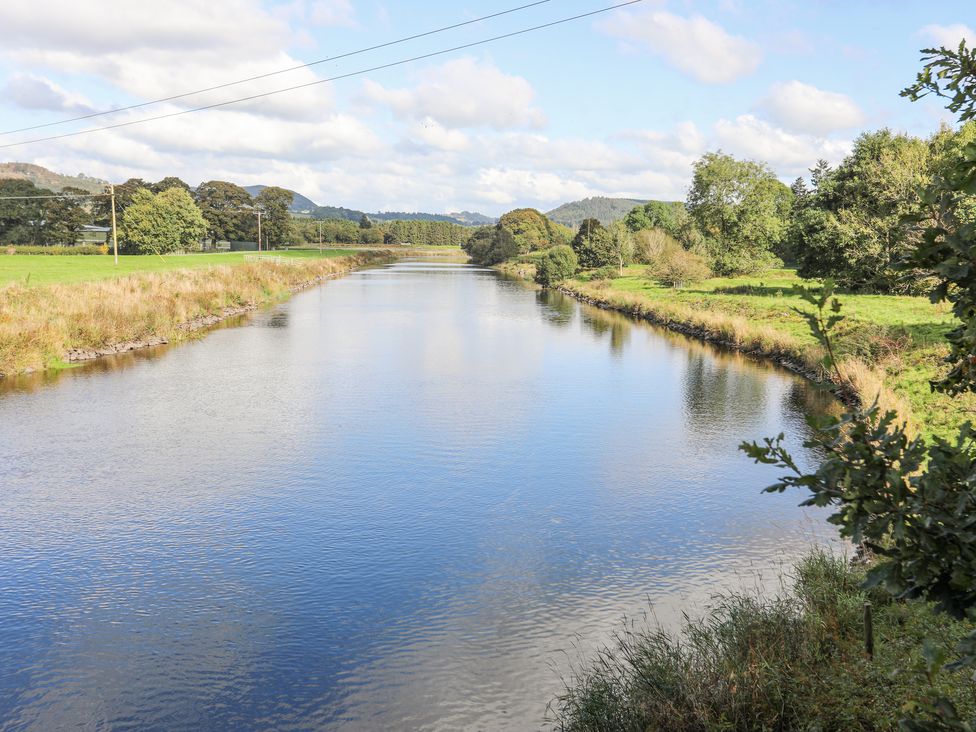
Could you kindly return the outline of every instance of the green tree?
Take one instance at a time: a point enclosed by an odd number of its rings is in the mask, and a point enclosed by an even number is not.
[[[262,230],[263,237],[269,246],[276,247],[285,243],[289,229],[290,213],[289,208],[292,203],[294,196],[293,192],[276,186],[270,186],[263,189],[255,198],[255,206],[263,211]]]
[[[359,225],[360,229],[368,229],[372,228],[373,224],[369,217],[366,213],[363,213],[359,221]]]
[[[214,180],[202,183],[197,189],[194,198],[206,222],[207,228],[207,236],[214,241],[237,241],[244,240],[253,235],[255,215],[251,209],[253,202],[251,195],[242,187],[226,181]]]
[[[547,248],[559,243],[559,235],[555,224],[539,211],[533,208],[523,208],[510,211],[500,217],[499,223],[512,233],[519,247],[521,253]]]
[[[709,278],[712,274],[704,258],[683,248],[678,241],[660,230],[652,230],[639,232],[638,236],[642,238],[643,260],[649,265],[646,271],[647,276],[664,286],[677,287]]]
[[[835,170],[820,164],[813,174],[814,190],[796,203],[789,233],[790,249],[795,254],[800,275],[809,278],[831,277],[845,288],[878,292],[916,292],[925,288],[925,280],[916,273],[906,276],[898,265],[919,242],[919,227],[906,220],[920,211],[919,191],[930,180],[931,156],[929,145],[923,140],[885,130],[861,134],[850,155]]]
[[[769,492],[799,487],[811,492],[806,504],[836,508],[829,520],[839,527],[842,534],[875,550],[880,558],[868,574],[867,586],[880,585],[899,598],[919,598],[935,603],[934,608],[958,618],[976,619],[976,432],[970,423],[963,425],[955,442],[936,438],[931,444],[909,434],[893,412],[882,414],[876,406],[852,409],[842,416],[811,422],[817,432],[805,443],[824,457],[815,473],[804,472],[782,445],[783,435],[758,443],[744,443],[741,448],[757,461],[778,466],[788,472]],[[976,226],[960,223],[959,205],[964,196],[976,195],[976,141],[964,144],[957,159],[933,178],[921,197],[926,212],[915,218],[926,223],[918,249],[909,252],[907,266],[928,269],[938,277],[932,300],[950,302],[961,324],[948,334],[950,372],[932,387],[952,395],[976,390]],[[926,64],[914,84],[901,93],[913,100],[932,93],[950,100],[948,107],[966,121],[976,118],[976,53],[961,42],[958,51],[927,49]],[[962,720],[951,702],[932,691],[904,706],[912,718],[901,721],[901,729],[917,732],[948,730],[971,732],[976,726],[976,720]],[[816,311],[805,314],[813,332],[826,348],[825,366],[832,369],[838,381],[844,381],[831,344],[831,332],[840,320],[841,304],[833,296],[833,283],[828,280],[820,293],[799,290]],[[958,658],[948,667],[955,670],[976,668],[976,630],[957,647]],[[924,677],[930,684],[946,659],[928,642],[923,647]]]
[[[692,246],[695,242],[695,225],[684,202],[669,202],[652,200],[631,210],[624,220],[625,225],[633,232],[654,228],[663,231],[687,247]]]
[[[45,217],[45,200],[30,197],[54,195],[52,191],[39,188],[29,181],[17,179],[0,179],[0,242],[7,244],[43,244],[43,232]]]
[[[577,233],[573,239],[571,245],[579,260],[580,267],[584,269],[593,269],[618,263],[617,251],[611,234],[597,219],[589,218],[582,222]]]
[[[557,245],[546,250],[545,254],[537,261],[535,279],[537,283],[545,287],[550,287],[565,279],[570,277],[578,271],[579,263],[576,254],[570,246],[564,245]]]
[[[71,196],[85,196],[86,190],[66,186],[62,192],[67,197],[51,199],[45,202],[43,209],[44,219],[43,234],[45,243],[55,245],[67,245],[74,244],[82,227],[90,223],[92,219],[86,204],[87,198]]]
[[[136,191],[131,204],[126,209],[121,219],[120,233],[126,249],[142,254],[152,253],[160,254],[184,250],[194,247],[205,233],[207,228],[205,220],[189,194],[180,188],[170,188],[157,195],[146,189]]]
[[[791,207],[792,193],[764,163],[738,160],[729,155],[719,152],[706,154],[694,164],[693,179],[687,202],[688,211],[705,237],[705,244],[717,273],[727,275],[760,271],[777,262],[773,251],[784,241]]]
[[[616,222],[608,227],[610,243],[615,255],[619,274],[623,275],[623,269],[626,264],[630,264],[633,260],[635,249],[635,243],[633,232],[622,222]]]
[[[169,189],[170,188],[180,188],[189,193],[191,192],[190,186],[178,177],[172,176],[168,176],[155,183],[150,185],[149,188],[155,193],[159,193]]]
[[[114,186],[115,196],[115,212],[118,218],[132,202],[137,191],[150,189],[148,185],[142,178],[131,178],[123,183]],[[95,223],[105,226],[109,226],[111,222],[111,200],[109,196],[92,199],[92,213]]]
[[[486,265],[495,265],[517,256],[519,252],[519,248],[512,233],[500,224],[490,227],[480,227],[464,245],[464,249],[475,263]]]

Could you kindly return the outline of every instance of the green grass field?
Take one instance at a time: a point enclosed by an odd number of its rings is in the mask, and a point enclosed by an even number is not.
[[[0,255],[0,285],[16,281],[21,283],[40,284],[70,283],[106,279],[135,273],[169,271],[242,263],[247,252],[177,255],[120,255],[119,264],[115,265],[112,255],[71,256],[27,255]],[[268,255],[292,258],[331,258],[356,254],[356,249],[325,249],[320,253],[318,249],[309,250],[276,251]]]

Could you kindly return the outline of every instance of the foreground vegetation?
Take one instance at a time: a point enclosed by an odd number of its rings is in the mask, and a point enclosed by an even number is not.
[[[972,627],[935,613],[931,605],[920,601],[895,601],[883,589],[862,590],[865,572],[844,560],[817,551],[796,565],[791,584],[778,598],[739,593],[719,597],[701,619],[687,621],[680,634],[631,623],[617,632],[614,642],[587,667],[579,669],[550,709],[558,729],[578,731],[667,730],[677,732],[699,732],[709,730],[895,730],[906,701],[930,686],[922,641],[934,641],[926,654],[948,654]],[[952,700],[963,715],[976,713],[976,687],[966,674],[933,676],[930,691]],[[866,601],[872,603],[875,646],[873,659],[865,653],[863,613]]]
[[[391,252],[380,251],[320,257],[315,252],[303,253],[283,259],[243,261],[235,255],[217,255],[235,258],[236,264],[220,264],[205,255],[161,258],[155,257],[134,258],[131,266],[137,273],[111,277],[99,264],[91,264],[86,282],[73,280],[61,270],[48,271],[50,284],[40,285],[18,279],[0,288],[0,376],[60,365],[69,351],[97,351],[116,344],[163,340],[170,343],[190,337],[192,329],[186,327],[197,319],[223,316],[285,298],[295,290],[362,265],[392,258]],[[46,264],[103,262],[111,267],[110,257],[23,257]],[[182,258],[192,265],[209,260],[210,266],[180,267]],[[159,264],[170,271],[151,271]],[[5,259],[20,260],[16,255]]]

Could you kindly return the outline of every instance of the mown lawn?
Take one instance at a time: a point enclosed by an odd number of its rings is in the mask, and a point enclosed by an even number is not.
[[[177,255],[120,255],[119,264],[115,265],[112,255],[66,255],[62,256],[17,254],[13,255],[0,254],[0,285],[11,282],[34,284],[70,283],[106,279],[135,273],[179,270],[242,263],[247,253],[243,252]],[[292,258],[331,258],[356,254],[358,250],[348,249],[324,249],[321,253],[316,250],[277,251],[268,255]]]
[[[946,304],[934,305],[925,297],[850,294],[840,293],[846,319],[838,328],[838,346],[841,353],[883,371],[885,385],[909,405],[912,417],[923,432],[930,435],[951,435],[963,421],[976,419],[976,397],[949,397],[931,392],[929,381],[937,376],[946,350],[944,335],[954,324],[954,318]],[[818,283],[801,280],[792,269],[773,270],[756,276],[732,278],[716,278],[682,288],[662,287],[645,276],[646,266],[636,265],[624,269],[624,276],[602,283],[584,283],[585,277],[569,281],[589,290],[596,286],[610,299],[616,293],[638,298],[650,306],[680,306],[692,312],[721,314],[743,319],[754,325],[767,327],[802,345],[814,348],[817,344],[806,323],[792,308],[810,308],[790,290],[797,284],[814,285]]]

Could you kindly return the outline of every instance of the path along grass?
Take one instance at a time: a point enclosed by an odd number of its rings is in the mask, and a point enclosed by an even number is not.
[[[624,269],[624,275],[610,280],[587,280],[585,276],[564,282],[563,288],[578,296],[658,322],[690,326],[715,340],[726,342],[742,350],[790,360],[812,371],[818,370],[823,353],[804,320],[792,308],[809,309],[791,290],[795,284],[816,284],[800,280],[792,270],[774,270],[755,277],[717,278],[683,288],[661,287],[646,277],[644,266],[632,266]],[[947,306],[932,304],[927,298],[879,295],[840,294],[845,319],[838,329],[838,347],[851,387],[869,402],[879,395],[883,406],[895,408],[924,434],[950,436],[964,420],[976,418],[976,396],[951,397],[932,393],[928,382],[938,375],[941,359],[947,353],[944,337],[955,321]]]
[[[0,277],[19,270],[41,273],[37,280],[8,277],[6,284],[0,283],[0,376],[57,366],[70,350],[97,350],[111,345],[157,339],[173,342],[192,336],[185,325],[196,319],[215,316],[280,300],[299,288],[373,262],[390,261],[394,255],[384,251],[355,253],[333,250],[323,257],[316,252],[290,253],[279,259],[245,261],[243,255],[231,254],[125,258],[130,274],[119,277],[110,257],[0,256]],[[23,259],[45,261],[23,263]]]

